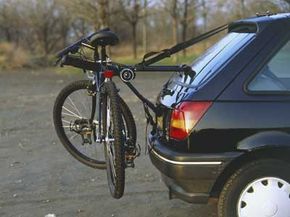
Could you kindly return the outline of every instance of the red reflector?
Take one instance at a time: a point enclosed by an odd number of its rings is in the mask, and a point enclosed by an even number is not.
[[[212,102],[183,102],[177,106],[173,111],[171,115],[170,130],[169,134],[172,139],[180,140],[184,140],[202,117],[208,109],[211,106]]]
[[[103,76],[106,78],[112,78],[114,76],[114,72],[111,70],[107,70],[103,72]]]

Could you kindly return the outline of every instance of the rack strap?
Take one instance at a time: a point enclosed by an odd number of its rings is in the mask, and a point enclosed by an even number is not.
[[[228,28],[228,24],[226,24],[221,26],[220,26],[205,33],[193,38],[183,42],[179,43],[172,47],[158,52],[150,52],[144,55],[143,60],[142,62],[137,64],[138,67],[138,65],[147,66],[153,64],[160,61],[161,60],[171,56],[172,55],[193,45],[210,37],[218,33],[227,29]]]

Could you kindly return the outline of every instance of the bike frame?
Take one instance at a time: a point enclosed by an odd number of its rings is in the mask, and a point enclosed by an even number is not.
[[[102,105],[101,92],[101,88],[104,83],[112,80],[112,77],[106,77],[105,72],[100,70],[92,71],[91,75],[87,74],[88,79],[92,81],[93,85],[94,85],[96,94],[93,98],[93,105],[91,117],[91,122],[95,117],[95,113],[99,114],[98,115],[97,120],[98,124],[97,135],[94,135],[94,140],[97,142],[102,142],[103,137],[107,135],[102,135],[102,124],[101,109]],[[143,104],[147,106],[155,113],[157,113],[157,109],[155,105],[142,95],[130,82],[126,82],[122,80],[123,82],[133,93],[136,96],[141,100]],[[145,67],[139,67],[134,71],[160,71],[167,72],[178,71],[181,69],[180,66],[149,66]],[[95,62],[98,62],[106,68],[107,64],[112,62],[106,57],[106,50],[102,47],[101,59],[98,53],[98,49],[94,50]],[[133,66],[126,66],[129,67],[133,68]],[[147,112],[149,111],[144,111]]]

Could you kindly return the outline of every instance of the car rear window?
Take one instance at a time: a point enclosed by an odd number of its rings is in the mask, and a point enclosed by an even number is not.
[[[187,76],[186,80],[184,80],[181,82],[191,86],[196,87],[203,83],[213,76],[218,70],[220,68],[229,60],[235,56],[251,39],[255,36],[255,33],[246,33],[230,32],[224,37],[214,45],[207,50],[204,54],[195,60],[192,64],[192,69],[197,73],[194,79]]]
[[[257,93],[262,92],[262,93],[266,92],[271,93],[290,93],[290,75],[289,71],[290,65],[289,59],[290,53],[290,41],[288,41],[271,59],[269,62],[267,62],[259,72],[251,81],[248,86],[248,91]]]

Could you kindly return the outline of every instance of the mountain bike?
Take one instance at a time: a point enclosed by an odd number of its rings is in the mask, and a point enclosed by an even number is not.
[[[54,125],[58,136],[62,144],[70,154],[82,163],[90,167],[98,169],[106,169],[107,172],[108,184],[111,194],[115,198],[121,198],[124,192],[125,174],[125,168],[134,167],[134,161],[140,154],[140,147],[136,142],[137,135],[135,122],[132,114],[128,106],[118,93],[118,90],[112,78],[119,77],[140,100],[143,104],[144,110],[148,124],[153,125],[152,130],[156,130],[156,122],[151,113],[159,114],[159,108],[147,99],[130,83],[136,76],[136,72],[141,71],[154,71],[181,72],[194,74],[190,66],[185,65],[165,66],[151,65],[198,42],[227,28],[226,24],[202,35],[159,52],[151,52],[145,55],[142,62],[134,65],[128,65],[112,62],[107,53],[107,47],[116,45],[119,41],[118,36],[109,29],[103,29],[79,40],[61,51],[57,55],[58,61],[56,62],[62,66],[72,66],[78,68],[83,69],[87,76],[87,80],[75,81],[65,87],[59,94],[56,99],[53,112]],[[92,50],[92,57],[88,58],[84,53],[84,49]]]

